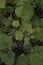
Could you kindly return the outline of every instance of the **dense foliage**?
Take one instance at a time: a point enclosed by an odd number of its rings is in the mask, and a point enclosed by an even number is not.
[[[43,65],[43,0],[0,0],[0,65]]]

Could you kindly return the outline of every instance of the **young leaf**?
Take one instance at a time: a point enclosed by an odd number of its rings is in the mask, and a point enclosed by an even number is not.
[[[17,28],[21,25],[20,24],[18,20],[14,20],[12,23],[12,27]]]
[[[17,40],[22,40],[23,38],[23,33],[20,31],[16,31],[15,36]]]

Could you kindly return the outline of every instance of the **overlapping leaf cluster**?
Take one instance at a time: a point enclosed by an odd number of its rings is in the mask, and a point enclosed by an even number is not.
[[[33,65],[37,64],[35,65],[42,65],[43,63],[43,46],[39,46],[41,47],[37,46],[33,49],[31,46],[30,39],[38,40],[43,41],[43,18],[39,18],[39,17],[35,15],[34,10],[34,9],[39,3],[39,5],[43,10],[43,0],[0,0],[0,57],[2,61],[6,63],[6,65],[12,65],[14,62],[14,58],[15,54],[12,50],[11,52],[11,48],[13,43],[12,37],[17,38],[15,39],[20,41],[24,39],[22,38],[25,37],[24,40],[24,47],[30,49],[31,49],[30,53],[25,56],[24,54],[20,55],[20,57],[19,57],[16,65],[29,65],[29,64]]]

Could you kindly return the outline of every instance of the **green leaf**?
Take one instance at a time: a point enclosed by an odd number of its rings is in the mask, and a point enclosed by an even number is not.
[[[12,27],[17,28],[21,25],[20,24],[18,20],[14,20],[12,23]]]
[[[33,65],[39,65],[43,64],[43,47],[41,46],[36,46],[34,52],[30,54],[29,58],[30,60],[30,64]]]
[[[5,33],[9,32],[9,28],[6,26],[1,28],[1,32]]]
[[[31,24],[27,23],[26,23],[22,22],[24,23],[20,26],[20,30],[24,33],[26,30],[27,34],[28,35],[29,35],[34,32],[34,29],[33,29]]]
[[[15,12],[18,17],[21,17],[23,6],[18,6],[20,7],[16,7]]]
[[[23,33],[20,31],[16,31],[15,36],[17,41],[18,40],[22,40],[23,38]]]
[[[43,28],[36,28],[36,32],[32,35],[34,35],[36,39],[43,41]]]
[[[40,19],[40,27],[43,28],[43,19]]]
[[[5,8],[6,2],[6,0],[0,0],[0,8]]]
[[[34,14],[34,10],[32,6],[28,3],[29,4],[25,4],[22,10],[22,19],[25,21],[30,21],[30,20]]]
[[[22,10],[22,19],[25,21],[27,21],[31,19],[34,14],[33,9],[28,10],[23,12]]]
[[[12,21],[12,17],[11,16],[7,18],[3,17],[2,21],[4,25],[5,24],[7,26],[9,26],[10,25]]]
[[[41,0],[40,3],[41,8],[43,9],[43,0]]]
[[[24,47],[29,49],[30,47],[31,49],[30,40],[29,42],[29,37],[26,37],[25,35],[24,43]]]
[[[8,6],[6,6],[5,12],[7,12],[12,13],[14,10],[12,7]]]
[[[7,54],[3,54],[1,58],[2,62],[3,62],[7,65],[12,65],[14,62],[14,58],[15,54],[11,51],[10,50]]]
[[[2,33],[0,33],[0,49],[10,48],[12,45],[12,38],[11,37],[6,35]]]
[[[22,54],[18,59],[17,64],[15,65],[25,65],[29,64],[29,58],[28,60],[29,57]],[[28,58],[27,59],[27,57],[28,57]]]
[[[0,50],[0,59],[3,55],[3,54]]]
[[[42,0],[35,0],[35,4],[39,4],[41,1]]]
[[[17,4],[18,5],[24,4],[23,3],[24,0],[16,0],[15,1]]]
[[[31,23],[33,27],[39,27],[40,25],[40,20],[37,16],[33,16],[31,19]]]

